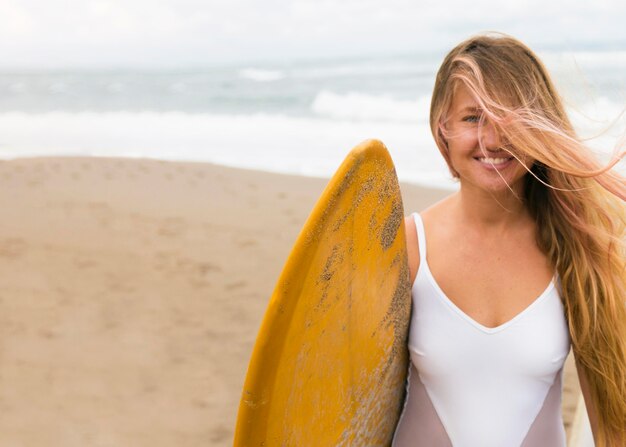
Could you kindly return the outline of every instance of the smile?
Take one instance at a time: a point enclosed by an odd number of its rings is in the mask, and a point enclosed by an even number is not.
[[[483,157],[479,157],[475,159],[482,163],[488,164],[492,164],[496,165],[499,164],[503,164],[510,161],[514,159],[514,157],[502,158],[493,158]]]
[[[501,169],[507,167],[514,159],[514,157],[499,158],[483,157],[477,157],[476,160],[481,163],[484,167],[488,169],[492,169],[496,168]]]

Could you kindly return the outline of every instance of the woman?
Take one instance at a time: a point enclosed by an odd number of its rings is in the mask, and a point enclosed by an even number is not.
[[[434,138],[454,177],[460,181],[460,190],[421,213],[406,217],[407,242],[412,288],[413,306],[409,340],[411,361],[405,406],[394,437],[394,446],[514,447],[565,446],[560,406],[563,363],[572,345],[582,389],[597,446],[626,446],[626,280],[624,239],[626,224],[626,182],[611,170],[623,153],[606,166],[601,166],[575,134],[560,99],[542,63],[524,44],[510,37],[484,35],[462,42],[448,54],[438,72],[431,105],[430,123]]]

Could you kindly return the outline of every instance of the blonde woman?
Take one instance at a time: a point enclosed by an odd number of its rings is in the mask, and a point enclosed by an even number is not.
[[[423,212],[405,218],[412,290],[413,306],[408,345],[411,359],[405,406],[394,437],[394,446],[515,447],[556,447],[566,445],[561,413],[562,370],[571,345],[597,447],[626,445],[626,272],[625,268],[626,182],[611,169],[623,154],[618,154],[609,165],[600,165],[575,133],[546,69],[530,49],[516,39],[500,35],[481,35],[461,43],[447,55],[437,75],[431,106],[430,125],[437,145],[461,189]]]

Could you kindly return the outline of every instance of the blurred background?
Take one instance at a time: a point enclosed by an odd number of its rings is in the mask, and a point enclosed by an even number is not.
[[[626,126],[618,118],[626,103],[626,4],[617,0],[579,3],[532,0],[523,4],[481,0],[470,3],[458,1],[358,0],[329,1],[297,0],[209,0],[124,0],[64,1],[0,0],[0,158],[62,154],[134,157],[214,162],[218,164],[314,176],[330,176],[350,147],[367,138],[380,138],[389,147],[402,180],[423,185],[454,187],[433,143],[427,120],[434,75],[446,52],[463,39],[482,31],[501,31],[521,39],[539,54],[551,70],[581,135],[592,138],[591,145],[609,153]]]

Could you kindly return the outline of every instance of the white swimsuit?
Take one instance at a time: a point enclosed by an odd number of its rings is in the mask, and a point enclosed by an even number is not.
[[[421,261],[412,290],[413,305],[408,345],[411,359],[405,405],[393,441],[393,447],[419,446],[424,447],[565,447],[565,436],[561,412],[562,373],[563,365],[570,348],[570,338],[562,304],[554,279],[534,302],[511,320],[494,328],[485,327],[468,316],[447,297],[436,282],[427,264],[425,231],[421,217],[414,213]]]

